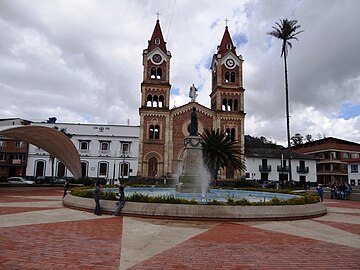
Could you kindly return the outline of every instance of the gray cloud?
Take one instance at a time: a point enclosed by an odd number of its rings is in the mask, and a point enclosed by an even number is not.
[[[154,27],[157,10],[162,13],[160,20],[167,47],[172,52],[171,73],[171,84],[174,89],[180,89],[172,95],[171,106],[179,106],[189,101],[187,96],[189,87],[192,83],[200,87],[198,102],[208,107],[211,82],[208,61],[220,43],[227,17],[230,32],[233,37],[239,37],[236,52],[244,57],[244,75],[246,122],[246,133],[256,136],[265,136],[283,144],[285,140],[285,100],[283,74],[283,61],[280,57],[280,41],[272,39],[266,34],[281,18],[298,19],[305,32],[299,35],[299,41],[294,41],[293,48],[289,53],[289,74],[291,109],[291,128],[293,133],[312,134],[315,138],[317,133],[360,142],[360,112],[343,119],[339,117],[346,104],[360,104],[360,55],[358,46],[360,39],[358,32],[360,5],[356,0],[340,1],[335,0],[249,1],[230,1],[225,5],[219,5],[217,1],[139,1],[30,1],[2,0],[0,4],[0,118],[17,117],[39,121],[55,115],[60,122],[81,122],[125,124],[129,118],[131,124],[139,124],[138,108],[140,104],[140,84],[142,80],[142,50],[146,48]],[[246,37],[246,42],[241,41],[240,36]]]

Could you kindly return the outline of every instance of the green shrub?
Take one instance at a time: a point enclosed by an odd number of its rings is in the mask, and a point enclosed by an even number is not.
[[[269,201],[251,202],[244,198],[237,200],[230,196],[228,196],[226,204],[222,202],[215,200],[210,201],[206,204],[215,205],[225,205],[223,204],[232,205],[253,206],[276,205],[295,205],[310,204],[317,203],[319,200],[318,195],[306,192],[302,194],[296,194],[300,196],[284,200],[274,197]],[[126,201],[138,202],[157,203],[182,204],[200,204],[193,199],[176,198],[172,196],[166,195],[153,197],[139,193],[135,193],[125,197]],[[93,198],[94,194],[94,186],[85,186],[83,187],[77,187],[71,190],[71,194],[75,196],[90,198]],[[116,200],[115,193],[113,192],[101,192],[101,199],[106,200]],[[290,191],[287,193],[291,193]]]

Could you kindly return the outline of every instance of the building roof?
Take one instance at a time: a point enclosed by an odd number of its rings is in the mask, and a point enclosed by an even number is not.
[[[263,158],[267,158],[282,159],[280,158],[288,159],[288,153],[287,149],[277,149],[257,148],[246,148],[245,151],[245,156],[248,157]],[[320,158],[318,158],[313,155],[307,155],[291,151],[291,155],[292,159],[300,159],[313,160],[317,160]]]
[[[334,150],[355,151],[360,151],[360,144],[355,142],[345,140],[332,137],[329,137],[309,142],[291,147],[292,150],[299,152],[305,153],[310,152],[314,152],[324,150]]]
[[[228,28],[226,25],[222,40],[219,46],[218,45],[218,49],[217,53],[223,55],[230,51],[234,53],[236,56],[236,48],[233,44],[230,34],[228,30]],[[228,49],[227,44],[231,43],[231,48],[229,48]]]
[[[151,39],[148,42],[148,50],[149,52],[155,48],[156,47],[160,48],[165,54],[167,53],[166,44],[163,37],[160,25],[159,20],[157,20],[156,23]],[[159,41],[159,44],[156,44],[155,41],[158,37]]]

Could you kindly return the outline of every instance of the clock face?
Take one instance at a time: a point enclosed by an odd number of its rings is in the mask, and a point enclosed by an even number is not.
[[[153,62],[155,63],[159,63],[163,60],[162,59],[161,55],[158,54],[154,54],[152,57]]]
[[[229,59],[227,60],[226,61],[226,65],[230,68],[234,67],[235,63],[233,59]]]

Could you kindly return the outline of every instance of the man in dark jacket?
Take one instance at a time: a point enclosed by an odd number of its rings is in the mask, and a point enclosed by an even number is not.
[[[119,216],[122,208],[124,207],[125,203],[124,198],[125,200],[124,190],[124,186],[120,186],[119,188],[119,192],[116,197],[118,200],[117,204],[117,208],[115,212],[114,213],[115,216]]]
[[[101,185],[100,181],[97,181],[96,186],[94,193],[94,198],[96,206],[95,207],[95,213],[93,214],[97,215],[101,215],[100,197],[101,191]]]

